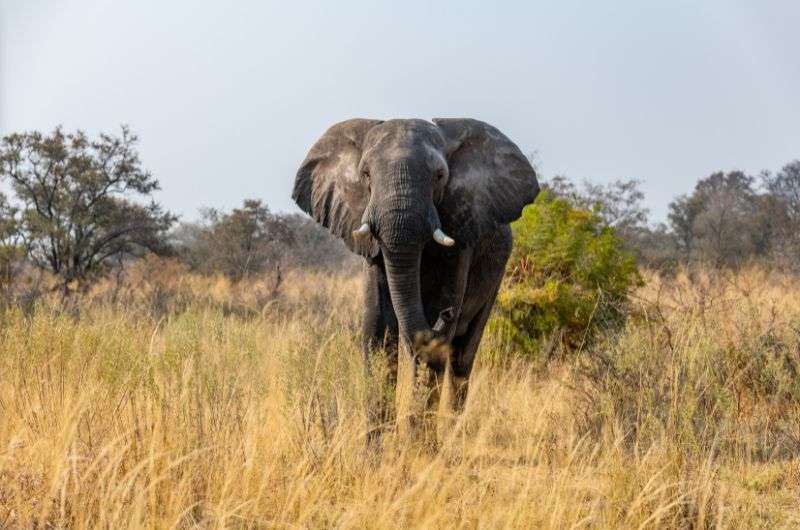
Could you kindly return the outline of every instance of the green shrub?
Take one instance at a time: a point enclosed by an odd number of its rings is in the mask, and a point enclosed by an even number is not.
[[[623,250],[621,240],[610,227],[604,225],[596,212],[578,208],[565,199],[543,191],[534,203],[524,210],[521,218],[512,225],[514,236],[514,249],[510,259],[506,278],[497,300],[495,317],[491,323],[492,332],[509,348],[530,355],[542,354],[548,358],[558,346],[564,351],[574,350],[592,340],[599,330],[618,326],[625,321],[629,291],[642,282],[633,255]]]

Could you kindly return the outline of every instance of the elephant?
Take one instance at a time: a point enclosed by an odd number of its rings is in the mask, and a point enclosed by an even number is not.
[[[476,119],[446,118],[429,121],[418,119],[351,119],[333,125],[314,143],[296,174],[292,196],[297,205],[364,259],[364,309],[361,346],[367,371],[373,353],[382,349],[389,357],[391,379],[396,377],[398,352],[407,352],[413,366],[423,362],[438,375],[446,370],[464,382],[468,380],[485,327],[500,286],[512,247],[510,223],[519,218],[524,207],[533,202],[540,190],[535,170],[517,146],[496,128]]]

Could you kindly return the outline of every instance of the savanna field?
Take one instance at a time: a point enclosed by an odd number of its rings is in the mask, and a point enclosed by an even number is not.
[[[608,335],[582,351],[552,355],[547,362],[514,351],[497,332],[486,334],[464,411],[441,441],[423,427],[412,441],[399,441],[390,423],[377,450],[365,448],[365,401],[370,384],[361,365],[357,338],[360,290],[358,278],[298,273],[235,285],[224,279],[194,275],[169,262],[142,261],[121,282],[104,282],[69,303],[45,299],[3,310],[0,343],[0,524],[2,528],[438,528],[792,528],[800,525],[800,377],[800,280],[756,269],[733,273],[680,273],[670,280],[651,275],[634,296],[634,310],[624,329]]]

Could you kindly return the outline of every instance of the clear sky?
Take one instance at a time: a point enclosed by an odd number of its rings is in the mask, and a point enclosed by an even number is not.
[[[141,158],[163,185],[158,199],[188,220],[196,217],[198,206],[235,207],[245,197],[263,198],[274,210],[293,211],[290,193],[294,172],[311,144],[333,122],[352,117],[475,117],[496,125],[528,153],[537,152],[543,177],[556,175],[605,182],[621,178],[641,178],[655,219],[663,219],[668,201],[714,170],[741,169],[750,172],[778,168],[800,154],[800,2],[767,0],[479,2],[469,0],[424,2],[153,0],[1,0],[0,5],[0,133],[33,129],[49,130],[58,124],[92,133],[115,130],[124,122],[140,135]]]

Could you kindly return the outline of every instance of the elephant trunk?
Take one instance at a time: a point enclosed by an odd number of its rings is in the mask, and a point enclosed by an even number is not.
[[[421,250],[411,250],[392,252],[384,250],[384,260],[390,294],[397,318],[400,332],[403,338],[412,344],[416,341],[420,333],[430,335],[431,329],[425,316],[421,298],[420,281],[420,272]]]

